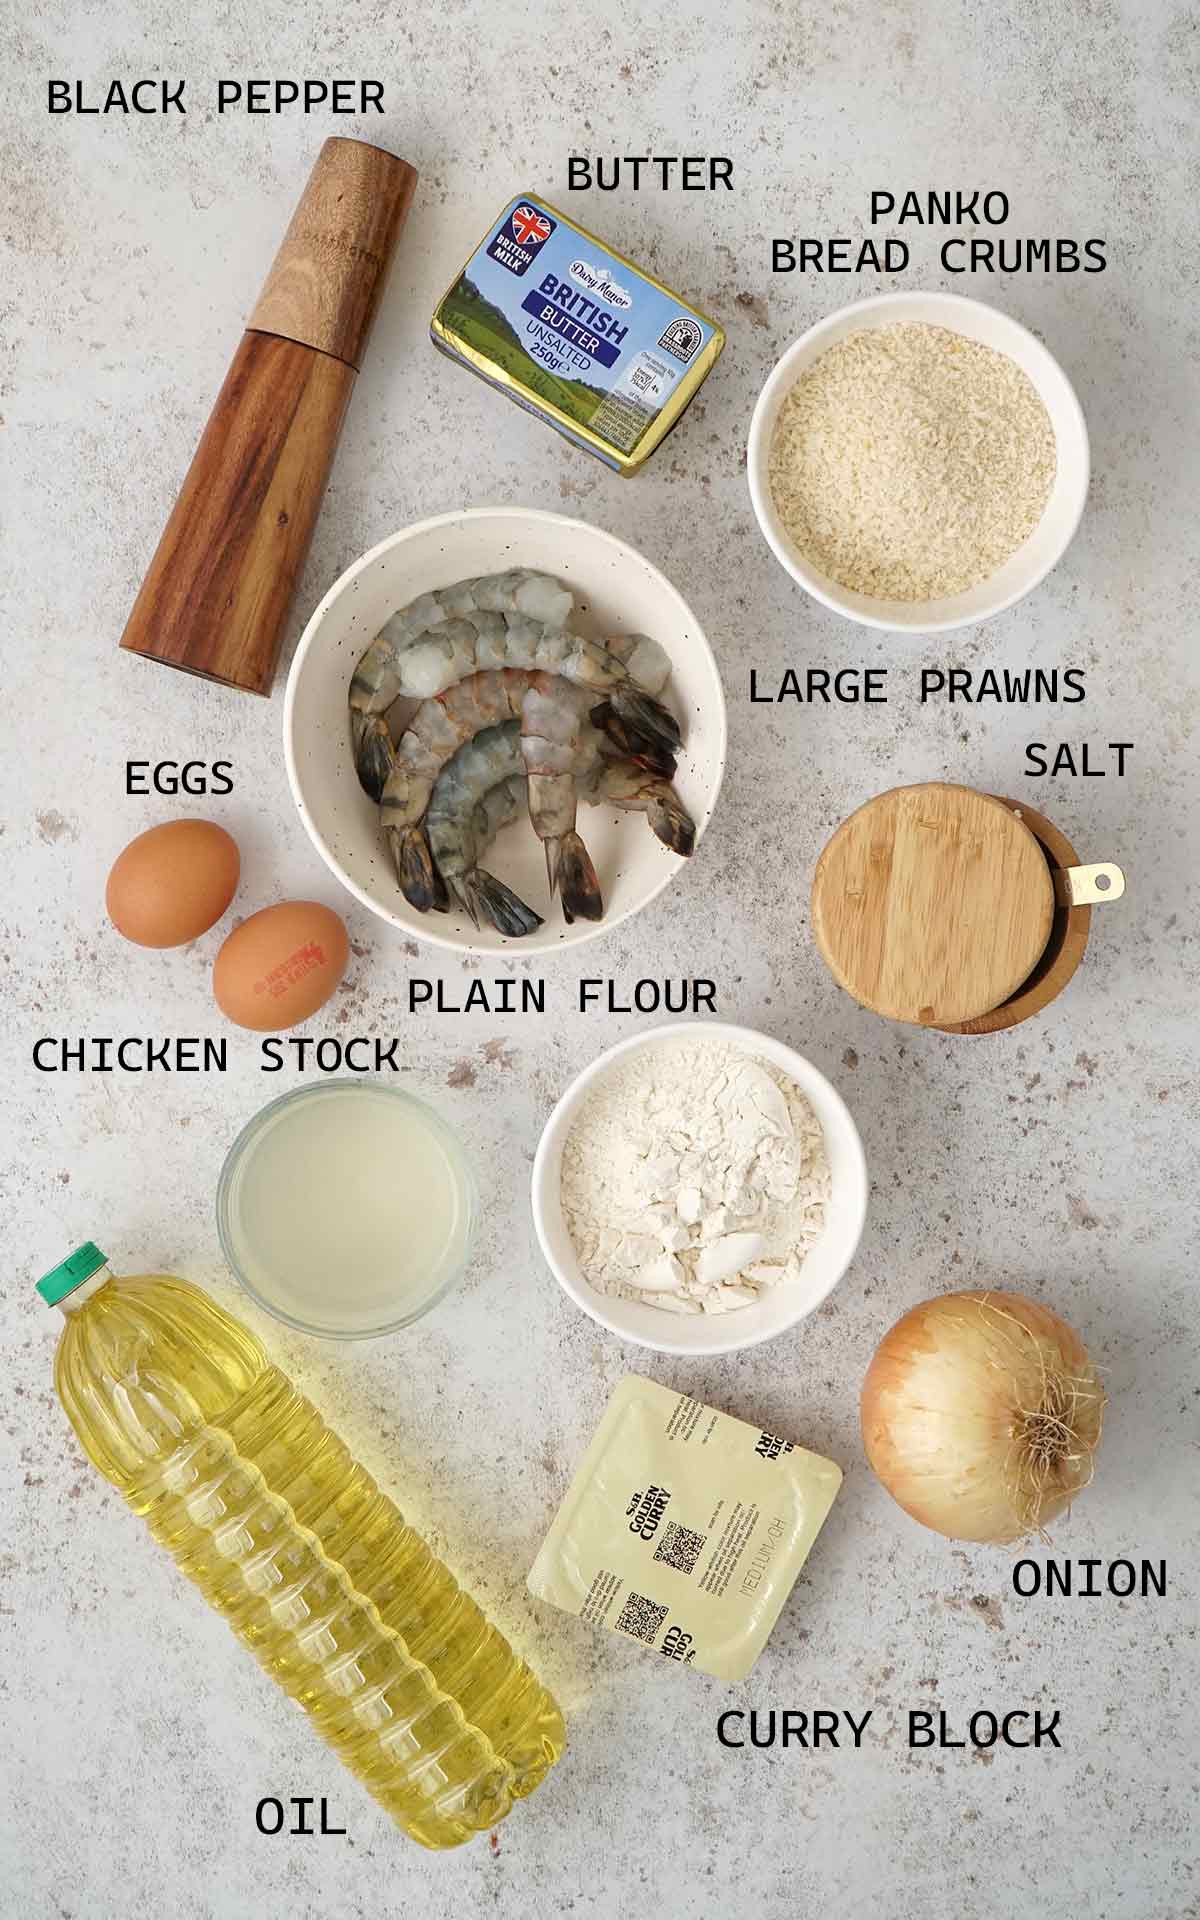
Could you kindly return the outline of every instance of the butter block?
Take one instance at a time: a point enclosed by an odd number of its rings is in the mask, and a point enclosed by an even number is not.
[[[532,1594],[570,1613],[617,1632],[660,1655],[727,1681],[743,1680],[752,1670],[837,1494],[843,1476],[835,1463],[633,1373],[619,1383],[527,1579]]]
[[[439,303],[430,325],[434,345],[621,474],[631,474],[647,459],[692,400],[724,346],[724,330],[679,296],[541,198],[523,194],[509,203]]]

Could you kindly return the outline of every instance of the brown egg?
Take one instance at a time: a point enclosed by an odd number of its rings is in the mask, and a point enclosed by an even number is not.
[[[348,936],[341,918],[326,906],[310,901],[281,903],[253,914],[227,937],[214,963],[213,990],[220,1009],[236,1024],[255,1031],[282,1031],[307,1019],[328,1001],[344,974],[349,952]]]
[[[112,867],[106,886],[106,908],[113,926],[127,939],[145,947],[164,948],[186,944],[213,926],[229,906],[238,885],[240,862],[237,844],[223,828],[203,819],[181,819],[149,829],[129,843]]]

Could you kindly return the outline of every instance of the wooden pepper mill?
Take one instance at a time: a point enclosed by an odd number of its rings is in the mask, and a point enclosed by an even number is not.
[[[229,685],[269,694],[288,608],[305,560],[357,371],[362,360],[392,254],[415,189],[417,174],[403,159],[365,142],[334,137],[325,141],[225,380],[122,637],[123,648]]]
[[[1081,866],[1073,847],[1053,825],[1032,808],[952,784],[931,783],[892,790],[868,802],[841,825],[818,859],[812,894],[812,928],[833,977],[861,1004],[893,1020],[971,1034],[1006,1030],[1044,1009],[1064,988],[1081,961],[1089,934],[1092,905],[1118,899],[1124,891],[1124,874],[1110,862]]]

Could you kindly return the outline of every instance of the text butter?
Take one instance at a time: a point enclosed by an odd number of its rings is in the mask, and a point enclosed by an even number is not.
[[[679,420],[725,345],[722,329],[666,287],[545,202],[522,196],[510,203],[438,305],[431,324],[433,344],[623,475],[636,470]]]
[[[530,1591],[567,1612],[616,1631],[661,1655],[731,1682],[746,1678],[760,1654],[835,1498],[843,1475],[835,1464],[636,1374],[620,1381],[528,1578]]]

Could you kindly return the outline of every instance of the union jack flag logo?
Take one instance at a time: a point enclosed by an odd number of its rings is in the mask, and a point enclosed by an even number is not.
[[[556,221],[532,204],[518,201],[486,247],[486,255],[514,277],[523,277],[531,267],[540,249],[555,231]]]
[[[512,212],[511,219],[512,230],[517,241],[524,246],[537,248],[549,237],[553,229],[550,220],[541,212],[523,203]]]

